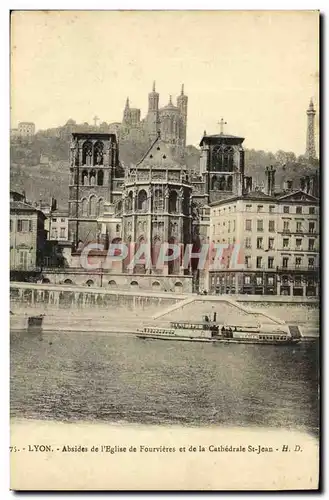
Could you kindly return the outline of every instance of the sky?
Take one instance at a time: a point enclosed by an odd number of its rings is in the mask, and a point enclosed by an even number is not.
[[[16,11],[12,16],[11,39],[11,126],[16,127],[19,121],[35,121],[37,130],[59,126],[71,118],[80,123],[87,121],[92,124],[94,115],[109,123],[121,121],[126,98],[130,98],[131,106],[141,108],[143,118],[147,111],[147,97],[154,79],[160,96],[160,106],[167,105],[171,93],[175,101],[183,82],[188,99],[187,144],[198,145],[205,129],[208,134],[220,133],[219,121],[223,117],[226,122],[225,133],[245,137],[245,147],[275,152],[280,149],[301,154],[305,153],[306,137],[306,111],[311,97],[318,112],[319,104],[319,21],[317,11],[120,11]],[[318,137],[318,113],[315,131]]]

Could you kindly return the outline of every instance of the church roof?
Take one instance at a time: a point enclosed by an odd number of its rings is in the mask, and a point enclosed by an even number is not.
[[[179,108],[175,106],[171,103],[169,103],[158,111],[160,111],[160,112],[164,110],[168,110],[177,111],[178,113],[179,109]]]
[[[169,145],[162,140],[160,136],[160,132],[158,132],[158,136],[144,155],[141,159],[136,165],[136,167],[142,166],[149,167],[159,167],[166,168],[170,166],[174,169],[176,167],[180,169],[181,167],[173,157],[173,153]]]
[[[220,134],[206,135],[204,134],[200,142],[200,147],[204,141],[207,142],[216,142],[220,140],[224,141],[242,143],[245,139],[242,137],[226,134]]]

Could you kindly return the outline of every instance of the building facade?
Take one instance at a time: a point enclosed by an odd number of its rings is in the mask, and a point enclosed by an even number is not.
[[[274,168],[267,171],[267,192],[255,191],[246,192],[241,196],[235,196],[211,204],[210,229],[210,238],[213,243],[227,245],[227,259],[224,258],[220,269],[214,269],[209,272],[209,284],[211,293],[234,293],[270,295],[316,296],[319,292],[319,201],[313,189],[310,193],[310,187],[302,189],[288,189],[284,192],[274,193]],[[231,256],[234,244],[239,246],[239,259],[232,264]]]
[[[42,266],[46,237],[46,232],[44,228],[45,215],[39,210],[25,201],[25,196],[11,191],[10,196],[10,267],[11,271],[36,272]]]
[[[32,122],[22,122],[18,123],[18,135],[21,137],[26,138],[30,138],[34,136],[35,134],[35,124]]]
[[[49,239],[53,240],[62,241],[69,241],[69,219],[67,211],[58,210],[54,210],[50,215],[49,232]]]

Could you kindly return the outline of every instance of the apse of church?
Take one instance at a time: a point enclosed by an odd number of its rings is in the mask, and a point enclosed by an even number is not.
[[[161,275],[171,275],[188,274],[189,270],[183,269],[182,256],[187,244],[191,243],[191,197],[192,187],[188,180],[186,171],[172,159],[170,147],[158,137],[141,161],[126,172],[123,194],[122,233],[123,240],[128,243],[131,252],[137,253],[141,245],[148,245],[150,260],[149,264],[136,265],[131,272],[140,273],[150,272]],[[162,244],[178,245],[181,250],[179,255],[165,265],[157,265]]]
[[[103,214],[104,203],[112,201],[116,178],[120,178],[123,174],[120,170],[118,159],[118,149],[115,135],[92,133],[94,134],[73,133],[70,148],[70,171],[69,194],[69,232],[71,241],[77,242],[97,241],[97,217]]]

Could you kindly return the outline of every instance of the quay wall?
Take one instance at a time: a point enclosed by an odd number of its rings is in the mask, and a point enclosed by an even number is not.
[[[141,292],[132,292],[112,291],[99,288],[74,287],[50,285],[42,285],[23,283],[11,283],[10,288],[10,302],[11,310],[32,308],[36,311],[55,310],[64,310],[72,312],[78,310],[80,315],[82,311],[102,311],[106,313],[113,312],[117,314],[122,313],[127,317],[133,313],[144,311],[149,315],[161,308],[169,307],[185,297],[178,294],[170,295],[152,292],[147,293]]]
[[[58,324],[66,325],[89,321],[96,325],[96,321],[108,323],[110,320],[116,328],[120,327],[127,328],[136,322],[140,324],[147,322],[168,323],[173,320],[200,320],[202,315],[217,311],[217,321],[227,323],[262,323],[277,324],[286,322],[292,324],[297,324],[319,329],[319,316],[318,301],[314,299],[298,297],[291,297],[285,298],[274,296],[225,296],[206,296],[138,290],[134,291],[108,290],[104,288],[45,284],[36,284],[12,282],[10,286],[10,307],[15,316],[11,316],[12,322],[18,324],[18,315],[44,314],[49,318],[54,317],[58,319]]]

